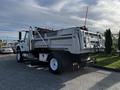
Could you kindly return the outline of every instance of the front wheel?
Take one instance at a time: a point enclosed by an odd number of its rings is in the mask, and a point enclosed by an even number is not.
[[[17,52],[16,57],[18,63],[22,63],[23,61],[23,57],[21,52],[19,52],[21,51]]]

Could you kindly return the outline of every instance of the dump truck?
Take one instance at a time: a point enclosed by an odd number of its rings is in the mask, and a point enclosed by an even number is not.
[[[76,63],[81,67],[85,67],[88,62],[92,62],[92,59],[90,59],[89,54],[99,52],[103,52],[104,50],[104,37],[102,34],[98,33],[91,32],[86,29],[87,30],[82,30],[82,28],[80,27],[74,27],[65,29],[55,30],[51,30],[43,28],[36,27],[34,28],[31,27],[27,30],[25,30],[19,31],[19,41],[16,47],[17,52],[16,56],[17,62],[21,63],[22,62],[27,58],[27,59],[31,59],[36,60],[40,62],[43,62],[48,63],[49,69],[52,73],[56,74],[61,73],[66,69],[69,68],[67,69],[71,68],[74,63]]]

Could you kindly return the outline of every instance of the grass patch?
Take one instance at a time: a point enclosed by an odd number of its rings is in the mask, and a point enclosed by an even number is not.
[[[116,69],[120,69],[120,57],[119,56],[107,55],[94,55],[93,57],[97,58],[96,59],[96,65],[97,65],[110,68]]]

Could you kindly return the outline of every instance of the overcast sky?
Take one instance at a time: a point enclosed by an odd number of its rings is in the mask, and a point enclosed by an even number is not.
[[[5,38],[13,38],[17,37],[17,31],[19,31],[25,28],[27,29],[30,26],[36,27],[34,26],[44,27],[52,29],[58,29],[65,28],[69,27],[80,26],[84,25],[84,21],[86,9],[86,6],[90,7],[89,8],[87,25],[88,29],[94,31],[103,31],[108,28],[111,28],[112,32],[115,33],[119,31],[120,29],[120,0],[0,0],[0,37]]]

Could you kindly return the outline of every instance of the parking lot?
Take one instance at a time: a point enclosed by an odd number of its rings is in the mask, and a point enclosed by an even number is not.
[[[66,72],[60,75],[56,75],[52,74],[49,72],[47,67],[33,66],[29,65],[29,63],[24,63],[20,64],[16,62],[14,54],[11,54],[7,55],[0,55],[0,90],[61,90],[59,89],[64,90],[120,90],[120,73],[106,71],[93,68],[87,67],[83,69],[71,71]]]

